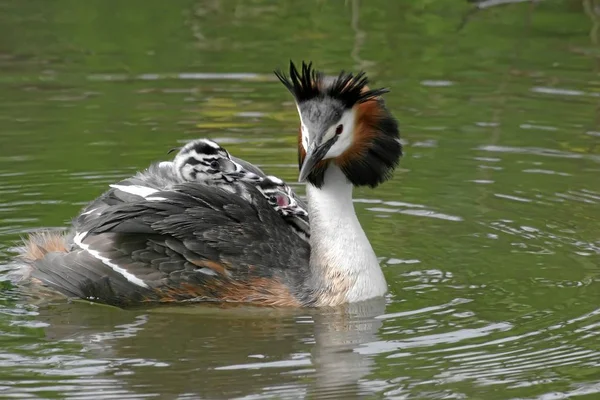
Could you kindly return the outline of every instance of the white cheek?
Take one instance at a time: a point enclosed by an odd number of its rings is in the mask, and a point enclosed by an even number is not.
[[[341,119],[339,123],[343,124],[344,128],[342,132],[339,136],[337,140],[327,153],[324,158],[326,159],[338,157],[342,154],[352,145],[354,133],[354,111],[350,111],[345,113]]]
[[[347,133],[342,133],[336,142],[329,150],[324,158],[328,159],[329,158],[334,158],[339,156],[345,152],[348,149],[352,143],[352,136],[349,132]]]

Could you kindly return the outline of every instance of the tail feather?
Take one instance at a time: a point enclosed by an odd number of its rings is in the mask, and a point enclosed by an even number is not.
[[[108,268],[98,258],[94,257],[87,251],[77,248],[72,248],[72,240],[69,233],[51,231],[43,231],[32,234],[24,240],[24,246],[19,249],[19,256],[24,262],[24,268],[20,273],[19,282],[28,283],[52,289],[68,297],[88,299],[102,299],[104,303],[122,306],[127,303],[125,294],[129,294],[132,298],[141,299],[146,293],[145,289],[136,294],[135,289],[123,276]]]
[[[62,232],[52,231],[43,231],[32,233],[28,238],[24,239],[24,245],[21,249],[20,253],[20,257],[24,260],[31,263],[44,258],[49,253],[59,252],[60,253],[66,253],[69,251],[68,238],[68,234]]]
[[[65,263],[63,259],[68,257],[68,254],[55,253],[46,255],[43,259],[39,259],[34,262],[32,276],[40,281],[45,285],[54,289],[69,297],[81,297],[82,293],[80,287],[81,281],[87,279],[75,268],[71,268]]]

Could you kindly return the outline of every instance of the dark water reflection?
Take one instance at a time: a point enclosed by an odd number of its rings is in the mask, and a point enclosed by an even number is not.
[[[600,397],[600,265],[600,153],[597,17],[590,1],[555,1],[499,7],[477,13],[457,32],[469,3],[364,1],[296,2],[229,1],[125,2],[91,0],[87,2],[1,1],[0,7],[0,118],[0,332],[0,398],[237,398],[544,399]],[[205,135],[217,140],[234,153],[289,181],[295,182],[296,110],[270,71],[291,59],[310,58],[327,71],[365,68],[377,85],[391,86],[388,104],[401,121],[406,154],[393,180],[376,190],[356,190],[356,209],[380,259],[391,290],[386,299],[337,310],[265,310],[253,308],[194,307],[127,310],[32,296],[6,283],[16,267],[11,258],[22,234],[43,227],[65,227],[80,208],[110,184],[161,158],[174,144]]]

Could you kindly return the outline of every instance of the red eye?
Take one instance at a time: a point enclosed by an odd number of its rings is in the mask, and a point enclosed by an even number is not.
[[[343,129],[343,125],[341,124],[337,126],[336,129],[335,133],[336,135],[340,135],[342,133]]]

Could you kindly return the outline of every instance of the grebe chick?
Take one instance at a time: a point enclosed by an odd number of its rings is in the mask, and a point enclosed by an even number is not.
[[[120,306],[144,304],[201,301],[249,303],[259,305],[297,307],[335,306],[382,296],[388,288],[374,252],[359,222],[353,207],[352,192],[354,186],[377,186],[389,178],[401,155],[398,126],[381,97],[386,89],[368,89],[365,73],[355,75],[343,72],[332,79],[312,70],[312,65],[303,63],[300,72],[290,61],[289,78],[280,72],[275,72],[294,97],[300,120],[298,139],[299,178],[306,183],[310,232],[308,243],[295,233],[282,215],[295,197],[291,192],[247,162],[219,153],[226,160],[217,173],[225,182],[233,166],[226,159],[261,177],[258,183],[239,180],[229,183],[242,187],[253,200],[227,189],[229,185],[198,181],[201,166],[216,170],[217,164],[207,164],[202,151],[193,150],[200,159],[194,168],[183,162],[178,173],[174,162],[157,164],[117,184],[90,204],[74,221],[70,234],[40,233],[29,236],[21,255],[34,282],[47,286],[67,296]],[[288,199],[277,196],[288,192]]]
[[[202,138],[190,141],[180,148],[172,161],[165,161],[153,164],[148,168],[118,183],[110,185],[110,189],[86,207],[76,220],[76,224],[83,224],[91,218],[96,218],[110,204],[129,198],[146,199],[161,190],[173,190],[177,185],[187,182],[195,182],[218,187],[249,202],[255,202],[253,196],[263,196],[288,224],[292,231],[306,241],[310,235],[307,207],[288,185],[277,177],[265,175],[259,168],[246,162],[241,163],[239,159],[231,157],[228,151],[212,140]],[[258,191],[249,192],[247,182],[256,187]]]
[[[310,231],[309,218],[306,205],[299,198],[291,188],[280,179],[274,176],[267,176],[257,183],[257,189],[261,192],[271,205],[291,226],[302,239],[308,240],[310,236]]]
[[[240,180],[247,182],[254,183],[259,182],[264,176],[264,174],[258,174],[247,170],[237,163],[232,160],[229,152],[212,140],[204,139],[197,139],[189,142],[179,150],[173,161],[175,171],[182,180],[190,182],[197,181],[214,182],[228,184]]]
[[[250,195],[243,185],[235,184],[239,181],[253,184],[266,199],[269,203],[293,228],[300,237],[307,240],[310,235],[307,207],[304,203],[284,181],[274,176],[267,176],[250,171],[245,168],[239,162],[233,161],[228,151],[213,141],[206,139],[197,139],[189,142],[180,149],[173,162],[173,167],[182,181],[194,182],[195,181],[218,185],[251,201]]]

